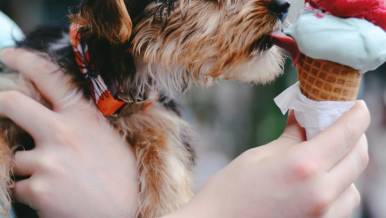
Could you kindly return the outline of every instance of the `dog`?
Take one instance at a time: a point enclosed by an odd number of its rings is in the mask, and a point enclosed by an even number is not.
[[[64,72],[73,78],[72,83],[83,93],[84,97],[94,102],[101,112],[134,150],[138,164],[139,180],[139,205],[136,218],[154,218],[173,212],[188,202],[192,197],[192,168],[194,164],[194,153],[190,127],[181,117],[179,107],[174,98],[178,93],[182,93],[193,84],[206,85],[218,80],[237,80],[245,82],[262,84],[272,81],[281,74],[284,60],[281,50],[272,44],[270,34],[279,29],[290,4],[282,0],[88,0],[82,0],[78,8],[69,15],[71,27],[43,27],[27,35],[26,39],[18,43],[18,47],[38,52],[58,64]],[[10,199],[7,188],[12,181],[10,174],[10,166],[16,145],[23,145],[26,150],[34,147],[31,137],[6,118],[0,120],[0,159],[1,163],[0,200],[1,206],[6,212],[10,206]],[[17,90],[45,104],[44,99],[32,83],[4,66],[0,76],[0,91]]]

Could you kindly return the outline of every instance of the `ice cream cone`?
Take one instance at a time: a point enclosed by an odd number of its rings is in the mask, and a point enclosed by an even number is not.
[[[317,60],[301,54],[297,62],[296,66],[298,70],[298,79],[300,83],[300,89],[305,96],[316,101],[351,101],[357,99],[362,76],[359,71],[347,66],[324,60]]]
[[[375,70],[386,61],[385,51],[386,47],[386,32],[381,28],[366,20],[357,18],[333,16],[329,11],[319,10],[311,7],[307,7],[294,23],[284,30],[284,34],[280,33],[272,33],[271,37],[273,44],[286,50],[291,56],[294,63],[298,69],[298,78],[299,82],[290,87],[274,100],[284,114],[291,109],[300,125],[306,129],[307,139],[311,139],[330,126],[355,105],[355,99],[357,99],[360,85],[363,74]],[[353,2],[347,1],[348,6]]]

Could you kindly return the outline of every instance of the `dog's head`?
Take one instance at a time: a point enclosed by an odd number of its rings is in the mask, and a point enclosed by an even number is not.
[[[206,82],[218,78],[263,83],[273,80],[281,72],[282,56],[278,48],[272,45],[269,35],[280,27],[281,20],[288,10],[289,4],[283,0],[125,0],[84,0],[81,5],[80,13],[73,17],[74,22],[88,27],[90,33],[107,40],[110,44],[125,45],[130,44],[130,52],[135,58],[137,70],[142,71],[141,76],[143,81],[149,81],[148,76],[154,81],[163,81],[170,86],[179,86],[183,83],[194,81]]]

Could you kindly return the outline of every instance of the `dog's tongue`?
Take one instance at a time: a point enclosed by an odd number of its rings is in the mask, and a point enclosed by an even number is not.
[[[291,37],[282,33],[278,33],[273,33],[270,35],[272,39],[273,44],[284,49],[285,50],[290,54],[292,58],[294,63],[296,63],[300,55],[300,51],[298,46],[295,40]]]

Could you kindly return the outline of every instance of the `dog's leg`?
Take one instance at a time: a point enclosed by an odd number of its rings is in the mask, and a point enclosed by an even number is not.
[[[132,145],[136,155],[138,165],[140,193],[139,206],[137,216],[139,218],[156,218],[174,211],[179,208],[190,200],[192,196],[191,185],[191,171],[193,163],[193,155],[191,149],[187,146],[185,137],[187,133],[185,127],[185,123],[176,115],[163,109],[154,108],[149,111],[133,115],[125,121],[128,134],[128,141]]]
[[[166,134],[149,130],[144,132],[143,132],[144,135],[138,137],[145,140],[136,145],[136,153],[138,161],[138,165],[140,182],[140,193],[141,199],[138,217],[145,218],[155,218],[171,212],[179,208],[191,198],[190,180],[189,172],[185,165],[184,160],[180,159],[183,154],[175,154],[178,153],[183,153],[187,152],[183,148],[179,148],[172,144],[174,142],[167,142]]]

